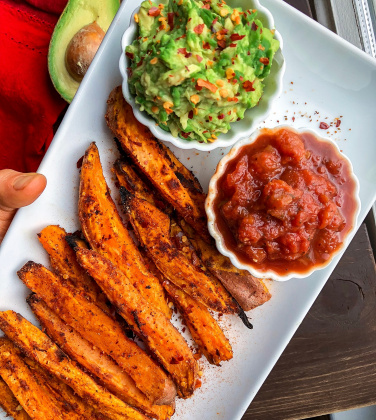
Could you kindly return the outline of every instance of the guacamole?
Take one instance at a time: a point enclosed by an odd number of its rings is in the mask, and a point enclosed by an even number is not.
[[[129,76],[129,87],[140,107],[153,117],[161,128],[187,140],[196,140],[202,142],[213,142],[220,133],[226,133],[230,128],[231,123],[243,118],[246,110],[257,105],[263,93],[263,79],[269,74],[274,54],[279,49],[279,43],[274,37],[274,31],[265,28],[257,17],[257,10],[242,11],[238,8],[233,9],[223,1],[169,0],[168,3],[157,4],[150,1],[144,1],[135,19],[139,26],[138,36],[131,45],[126,48],[126,55],[130,59]]]

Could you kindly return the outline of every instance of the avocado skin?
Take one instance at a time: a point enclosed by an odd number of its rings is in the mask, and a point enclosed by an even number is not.
[[[70,104],[79,86],[79,82],[73,79],[68,72],[65,66],[65,57],[66,49],[70,41],[77,32],[83,27],[95,21],[106,32],[112,21],[118,9],[120,4],[119,0],[69,0],[65,8],[56,25],[50,42],[48,54],[48,69],[53,84],[58,93]]]

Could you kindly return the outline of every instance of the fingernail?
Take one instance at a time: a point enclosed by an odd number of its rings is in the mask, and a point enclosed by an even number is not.
[[[24,174],[17,177],[15,179],[13,182],[13,188],[17,191],[22,190],[25,188],[30,184],[37,174],[35,173],[31,173],[33,174]]]

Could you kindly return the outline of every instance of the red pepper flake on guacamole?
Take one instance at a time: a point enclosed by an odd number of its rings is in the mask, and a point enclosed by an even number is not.
[[[257,105],[263,93],[264,80],[270,72],[273,57],[279,47],[279,43],[274,37],[274,31],[264,27],[258,16],[257,10],[244,11],[239,8],[232,8],[223,1],[207,0],[170,0],[162,7],[151,1],[144,1],[137,14],[139,31],[137,38],[125,49],[130,70],[129,84],[130,90],[141,110],[146,112],[154,118],[161,128],[185,139],[203,142],[214,141],[221,134],[230,130],[230,123],[243,118],[246,110]],[[151,110],[156,107],[160,110],[156,113]]]

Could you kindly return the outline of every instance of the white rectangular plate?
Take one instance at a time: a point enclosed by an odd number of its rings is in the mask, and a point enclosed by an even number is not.
[[[362,208],[358,224],[362,222],[375,198],[376,188],[376,148],[375,127],[376,61],[279,0],[263,0],[262,2],[274,15],[276,26],[284,38],[284,50],[287,66],[284,82],[284,91],[264,125],[269,127],[281,124],[318,129],[320,121],[330,123],[339,117],[342,122],[340,128],[333,127],[321,133],[332,137],[351,160],[361,185],[360,193]],[[35,320],[25,301],[28,292],[16,275],[16,271],[28,260],[47,264],[47,259],[35,235],[48,224],[59,224],[71,232],[78,228],[77,207],[79,172],[75,165],[91,141],[96,141],[100,151],[106,177],[111,181],[110,167],[118,153],[104,119],[106,100],[111,89],[121,83],[118,67],[121,37],[128,25],[130,16],[140,0],[124,1],[79,91],[70,107],[40,168],[40,172],[48,177],[48,188],[35,204],[18,212],[1,247],[0,254],[1,277],[0,282],[0,310],[14,309],[35,323]],[[204,365],[203,385],[190,400],[178,401],[175,418],[182,420],[202,419],[209,420],[239,420],[316,298],[338,261],[339,256],[330,266],[306,279],[269,284],[273,296],[270,302],[250,313],[255,329],[248,331],[236,317],[226,317],[222,324],[233,346],[234,358],[220,368]],[[227,150],[199,154],[195,151],[173,151],[188,167],[193,169],[205,188],[219,160]],[[111,188],[115,196],[117,188]],[[6,416],[0,412],[0,420]]]

